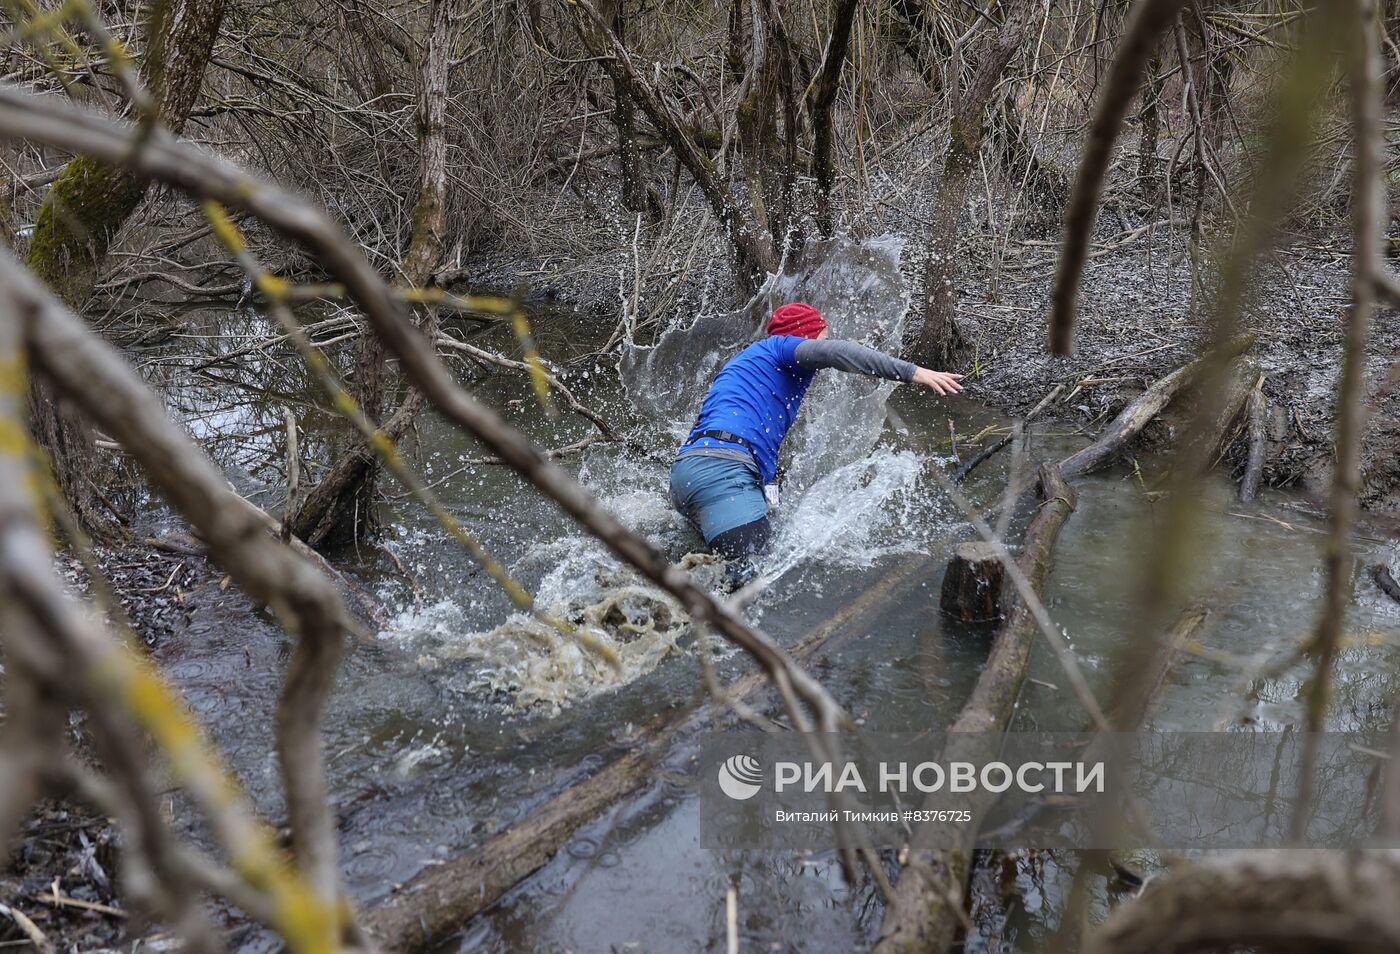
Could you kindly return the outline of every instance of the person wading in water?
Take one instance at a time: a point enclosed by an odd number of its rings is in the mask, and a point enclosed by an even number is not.
[[[709,389],[691,433],[680,448],[671,469],[670,488],[673,506],[695,526],[711,550],[729,561],[724,586],[733,591],[757,574],[750,558],[765,551],[771,535],[768,488],[775,503],[779,447],[795,419],[804,396],[817,370],[827,368],[924,386],[944,396],[962,391],[961,375],[930,370],[850,341],[829,340],[828,324],[817,309],[803,303],[789,303],[774,310],[767,327],[768,337],[748,346],[725,364]]]

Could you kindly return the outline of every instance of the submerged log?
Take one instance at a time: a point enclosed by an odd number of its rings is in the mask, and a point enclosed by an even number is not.
[[[1386,565],[1378,564],[1372,568],[1372,575],[1379,588],[1389,596],[1400,603],[1400,585]]]
[[[1194,604],[1187,607],[1161,639],[1147,649],[1147,659],[1129,657],[1126,678],[1120,681],[1120,689],[1106,714],[1110,726],[1117,732],[1131,732],[1141,725],[1182,652],[1210,614],[1205,604]],[[1130,884],[1142,885],[1148,879],[1132,862],[1111,851],[1095,848],[1081,853],[1081,866],[1099,866],[1113,871],[1118,878]],[[1086,763],[1108,760],[1116,741],[1100,732],[1081,757]],[[1084,919],[1067,918],[1061,923],[1072,923],[1075,937],[1063,936],[1065,949],[1078,949],[1077,929]]]
[[[1185,388],[1196,381],[1212,359],[1208,354],[1159,380],[1121,412],[1091,445],[1070,456],[1060,463],[1060,473],[1066,479],[1072,479],[1107,467],[1114,461],[1121,450],[1134,438]],[[1236,339],[1224,347],[1224,357],[1238,356],[1253,343],[1253,335],[1247,335]]]
[[[1142,723],[1184,648],[1208,617],[1210,611],[1202,604],[1193,604],[1186,609],[1164,635],[1147,648],[1147,659],[1133,658],[1128,659],[1127,679],[1120,681],[1120,689],[1107,712],[1108,723],[1115,732],[1130,732]],[[1079,852],[1081,862],[1074,880],[1079,889],[1071,888],[1071,898],[1053,940],[1053,949],[1076,950],[1080,949],[1080,932],[1086,920],[1079,914],[1087,900],[1082,891],[1082,876],[1091,871],[1112,872],[1116,878],[1130,885],[1141,886],[1147,879],[1133,861],[1107,849],[1086,849]],[[1118,740],[1108,734],[1098,732],[1079,758],[1088,764],[1111,759]],[[1083,729],[1086,734],[1095,732],[1092,724]]]
[[[554,857],[577,831],[627,795],[656,779],[652,768],[680,742],[726,718],[726,713],[708,702],[657,718],[640,729],[636,741],[589,777],[569,785],[518,822],[443,864],[427,868],[397,891],[369,907],[360,924],[383,952],[423,951],[461,927]],[[905,561],[788,651],[794,661],[805,662],[819,657],[839,642],[832,638],[857,616],[884,603],[891,592],[926,566],[926,558],[919,556]],[[727,687],[726,696],[751,707],[763,699],[770,685],[764,672],[754,671]]]
[[[934,821],[917,828],[873,951],[880,953],[946,951],[960,922],[973,845],[977,835],[976,825]],[[976,761],[990,757],[997,749],[1029,667],[1030,653],[1038,627],[1025,601],[1016,598],[997,633],[985,668],[951,729],[943,758]],[[1027,530],[1016,564],[1037,593],[1042,592],[1059,532],[1075,507],[1076,495],[1053,464],[1041,466],[1038,487],[1041,506]],[[986,802],[996,797],[982,789],[966,795],[957,807],[970,809],[977,820],[985,815]],[[939,807],[948,808],[945,795]]]
[[[961,543],[948,564],[943,581],[940,600],[940,608],[954,618],[970,622],[991,620],[1000,616],[1004,569],[997,546],[980,541]]]
[[[1251,503],[1256,497],[1267,454],[1268,430],[1268,403],[1263,391],[1265,377],[1261,373],[1248,399],[1247,409],[1248,417],[1248,454],[1246,468],[1239,487],[1238,498],[1241,503]]]
[[[1181,652],[1209,615],[1209,609],[1203,604],[1191,604],[1156,644],[1147,649],[1147,658],[1129,659],[1130,673],[1120,684],[1125,688],[1118,693],[1107,713],[1109,724],[1117,731],[1132,731],[1142,722],[1156,697],[1165,683]]]

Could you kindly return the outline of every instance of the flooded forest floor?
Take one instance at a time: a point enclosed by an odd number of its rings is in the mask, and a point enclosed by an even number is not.
[[[416,580],[409,591],[387,560],[366,552],[343,552],[334,561],[367,587],[404,605],[413,641],[385,652],[360,646],[349,660],[328,740],[349,883],[365,899],[502,826],[554,791],[585,753],[602,744],[625,744],[630,728],[658,710],[697,697],[694,675],[644,673],[614,702],[579,701],[574,717],[604,723],[603,729],[570,727],[548,713],[515,720],[509,699],[446,656],[427,684],[405,657],[431,649],[444,630],[484,630],[506,610],[489,596],[461,617],[434,616],[433,576],[464,574],[476,589],[487,585],[421,539],[431,528],[419,517],[386,529],[385,546]],[[1075,356],[1061,360],[1046,355],[1044,322],[1056,247],[1051,241],[974,239],[958,305],[966,352],[955,370],[967,374],[968,391],[946,422],[927,423],[888,457],[891,472],[911,446],[924,466],[952,467],[943,439],[954,425],[965,433],[1023,415],[1060,385],[1062,394],[1035,422],[1049,443],[1028,452],[1080,446],[1152,382],[1189,361],[1200,349],[1206,326],[1183,235],[1133,220],[1102,225],[1085,278]],[[270,818],[279,817],[270,758],[270,706],[278,685],[286,640],[198,554],[144,542],[171,530],[149,509],[137,522],[134,543],[97,553],[127,616],[237,766]],[[1234,554],[1278,585],[1312,577],[1310,545],[1291,543],[1320,526],[1317,501],[1329,481],[1334,397],[1348,289],[1347,248],[1325,239],[1294,238],[1262,270],[1245,324],[1270,407],[1267,485],[1286,488],[1274,498],[1269,524],[1247,543],[1256,554]],[[28,822],[16,862],[0,876],[0,896],[22,899],[40,928],[59,946],[90,950],[161,939],[119,909],[117,837],[108,824],[65,803],[51,804]],[[908,542],[905,551],[930,553],[927,577],[877,624],[893,634],[840,674],[825,672],[857,715],[893,698],[898,719],[926,719],[953,712],[979,661],[957,649],[934,690],[877,681],[882,646],[928,639],[925,621],[947,547],[966,532],[955,514],[923,497],[909,505],[916,476],[874,505],[894,512],[881,527],[932,519],[940,527]],[[1364,445],[1365,559],[1400,560],[1400,393],[1392,373],[1400,314],[1379,310],[1367,358],[1372,407]],[[505,289],[527,287],[541,315],[563,309],[607,340],[637,261],[615,251],[550,267],[548,253],[526,263],[504,253],[480,262],[473,280]],[[463,940],[463,949],[604,950],[612,935],[579,928],[585,916],[564,916],[582,877],[551,867]],[[615,820],[617,836],[591,835],[570,847],[570,859],[591,871],[620,865],[633,885],[665,875],[645,846],[677,822],[657,807],[681,797],[667,790],[635,801]],[[868,583],[895,555],[861,539],[844,565],[813,569],[814,606],[788,611],[798,593],[778,593],[759,622],[792,639],[843,603],[842,571]],[[728,874],[748,893],[791,902],[790,919],[802,910],[859,907],[870,900],[844,894],[829,863],[808,860],[799,875],[737,861]],[[496,474],[470,472],[458,508],[539,587],[551,581],[521,537],[573,533],[545,519],[506,530],[491,525],[492,498],[509,499],[515,485]],[[1067,626],[1086,631],[1077,647],[1091,660],[1105,651],[1113,624],[1091,621],[1095,606],[1122,597],[1086,583],[1104,566],[1069,556],[1052,599]],[[638,304],[641,318],[719,309],[727,284],[715,271],[672,270],[677,276],[651,285]],[[600,398],[603,416],[624,425],[630,412],[598,378],[613,376],[613,358],[576,345],[568,356],[551,353],[548,331],[540,335],[543,357],[560,365],[562,381]],[[1110,501],[1075,518],[1066,551],[1120,531],[1115,510],[1137,508],[1126,467],[1103,481]],[[654,495],[640,504],[624,493],[608,462],[592,456],[578,465],[606,491],[603,499],[677,544]],[[1383,633],[1377,656],[1352,660],[1353,670],[1392,669],[1400,613],[1367,590],[1358,626]],[[1169,720],[1237,685],[1236,679],[1194,673],[1186,678]],[[1296,684],[1236,699],[1252,718],[1286,724]],[[1283,620],[1242,608],[1222,624],[1242,653],[1257,629],[1274,639]],[[1351,719],[1380,708],[1395,679],[1383,670],[1376,684],[1348,689]],[[706,867],[674,895],[710,904],[724,892]],[[780,914],[747,930],[777,949],[799,929]],[[539,903],[568,924],[564,938],[524,924],[525,911]],[[995,459],[978,474],[979,501],[995,503],[1007,471]],[[230,947],[262,948],[268,939],[226,911]],[[1133,452],[1147,459],[1182,425],[1168,413]],[[1227,597],[1245,608],[1266,597],[1244,570]],[[677,917],[688,944],[704,949],[711,917]],[[429,477],[450,478],[452,459],[419,455]],[[910,242],[902,267],[915,287],[922,265],[920,248]],[[659,925],[638,914],[634,935],[652,951]],[[831,951],[860,942],[860,929],[832,928]],[[1268,546],[1296,547],[1268,568],[1251,563]],[[1219,471],[1237,477],[1245,459],[1237,439]],[[980,878],[1026,879],[1028,866],[1015,866]],[[76,590],[87,587],[76,561],[63,568]],[[519,410],[521,390],[487,394]],[[626,892],[620,881],[591,896],[616,899]],[[915,412],[897,396],[891,406],[906,421]],[[1022,928],[1025,945],[1053,923]],[[393,499],[394,519],[408,501]]]

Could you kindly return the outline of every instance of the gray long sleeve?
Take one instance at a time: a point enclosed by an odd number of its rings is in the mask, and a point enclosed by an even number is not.
[[[808,369],[834,368],[840,371],[858,373],[890,380],[906,382],[912,381],[917,365],[854,342],[841,340],[807,340],[800,343],[794,351],[794,358],[799,365]]]

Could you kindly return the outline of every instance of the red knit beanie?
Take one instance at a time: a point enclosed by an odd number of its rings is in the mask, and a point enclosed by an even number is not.
[[[829,325],[819,311],[811,306],[803,303],[788,303],[775,309],[768,324],[768,335],[797,336],[815,340]]]

